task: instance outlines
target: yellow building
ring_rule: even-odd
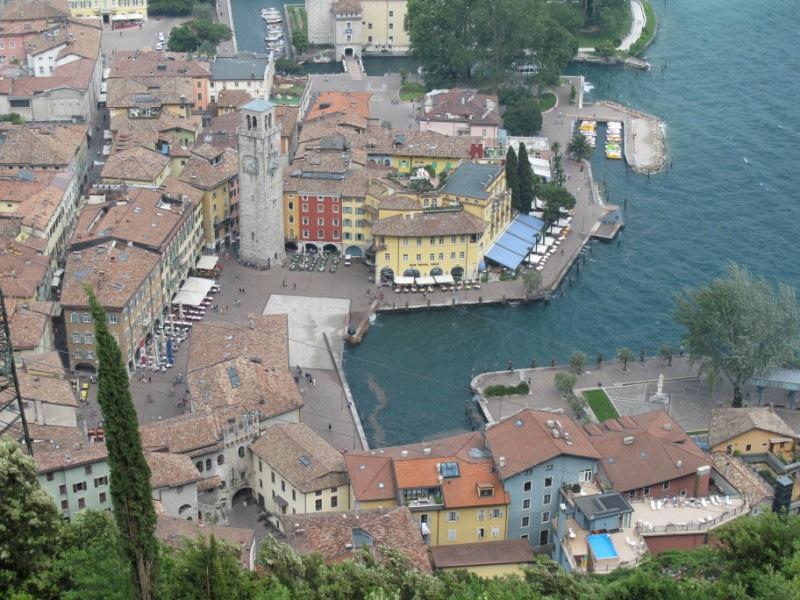
[[[480,265],[486,253],[511,220],[512,212],[503,169],[496,166],[468,162],[461,165],[451,173],[442,189],[424,194],[398,193],[380,201],[377,219],[371,229],[376,269],[376,280],[390,280],[397,276],[423,276],[450,275],[457,280],[477,277]]]
[[[361,30],[362,38],[362,51],[365,53],[385,51],[389,49],[395,52],[408,52],[410,48],[410,38],[405,26],[407,10],[407,0],[361,0],[362,20]]]
[[[277,515],[300,514],[329,511],[346,511],[350,509],[350,492],[347,473],[342,455],[306,425],[299,423],[280,423],[269,427],[261,437],[249,446],[252,465],[254,491],[261,507]]]
[[[797,449],[798,435],[769,407],[749,407],[745,408],[713,409],[709,433],[709,445],[712,452],[724,452],[728,454],[757,454],[770,452],[791,462]]]
[[[101,18],[104,24],[109,24],[116,28],[126,25],[147,20],[148,14],[148,0],[68,0],[71,17],[80,18]]]
[[[191,150],[191,157],[186,163],[179,177],[180,180],[203,192],[203,224],[205,244],[206,248],[216,251],[223,246],[229,246],[237,240],[239,231],[238,222],[239,172],[237,152],[230,148],[221,149],[204,142]]]
[[[393,168],[402,175],[414,174],[420,168],[429,168],[438,174],[456,169],[463,160],[483,158],[483,140],[479,137],[457,136],[448,136],[432,131],[420,131],[389,129],[370,126],[358,139],[353,140],[354,145],[364,149],[370,162]]]
[[[424,444],[382,449],[382,455],[368,452],[347,452],[345,459],[351,484],[351,505],[357,509],[388,508],[399,505],[407,506],[419,524],[426,543],[432,546],[492,542],[506,539],[509,498],[484,451],[481,434],[472,432]]]

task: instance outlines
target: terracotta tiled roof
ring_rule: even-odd
[[[91,445],[82,434],[79,428],[66,426],[40,425],[34,422],[28,422],[28,430],[33,443],[35,456],[51,452],[56,452],[70,449],[76,451]],[[21,432],[18,421],[9,434],[18,440],[22,438]]]
[[[623,492],[681,477],[695,473],[699,467],[709,464],[708,456],[692,441],[669,414],[662,410],[636,415],[624,416],[601,423],[599,427],[589,427],[588,440],[600,453],[602,469],[615,491]],[[633,437],[633,441],[627,444],[624,439]]]
[[[741,495],[745,497],[751,506],[755,506],[763,502],[774,498],[774,491],[761,476],[756,473],[752,467],[739,457],[729,455],[722,452],[714,452],[709,455],[709,460],[714,469],[718,473],[736,489]]]
[[[92,81],[92,77],[97,59],[80,58],[80,59],[61,65],[57,66],[52,75],[48,77],[37,77],[33,76],[17,78],[13,80],[12,88],[5,92],[15,97],[30,97],[48,92],[52,90],[67,88],[80,90],[85,92]]]
[[[357,538],[369,543],[365,546],[377,560],[384,560],[383,546],[402,552],[413,567],[426,572],[431,571],[428,549],[423,540],[418,522],[406,507],[396,507],[387,510],[377,509],[346,512],[325,512],[300,515],[287,515],[282,517],[287,543],[301,554],[320,553],[326,562],[331,563],[354,558],[362,551],[354,545],[354,530],[357,530]]]
[[[171,176],[165,179],[161,187],[164,193],[170,197],[177,199],[181,199],[185,196],[187,200],[196,206],[202,202],[203,192],[192,186]]]
[[[30,21],[42,19],[53,19],[66,18],[70,15],[65,2],[61,2],[40,0],[11,0],[0,8],[0,19],[5,20],[11,20]]]
[[[240,124],[240,115],[236,112],[232,112],[227,114],[213,117],[199,138],[219,148],[224,148],[229,147],[234,149],[238,149],[238,135],[236,131]]]
[[[195,205],[188,201],[181,205],[162,202],[162,191],[140,188],[128,190],[124,202],[112,202],[104,204],[98,211],[96,206],[87,206],[90,219],[80,219],[72,240],[72,244],[93,240],[116,239],[120,241],[131,241],[136,244],[160,252],[164,251],[186,221]]]
[[[240,554],[240,561],[244,567],[250,568],[250,552],[255,540],[255,532],[251,529],[217,526],[201,522],[188,521],[184,519],[165,516],[158,516],[155,536],[164,543],[176,549],[181,549],[186,539],[196,540],[200,538],[213,536],[217,539],[237,549]]]
[[[369,104],[372,94],[367,92],[347,92],[330,91],[326,92],[321,92],[316,102],[312,105],[307,114],[305,120],[308,122],[324,117],[335,114],[346,115],[353,115],[365,119],[370,119],[370,113]]]
[[[17,373],[20,387],[20,393],[23,399],[40,401],[44,403],[76,408],[79,406],[73,387],[69,381],[65,378],[63,370],[52,375],[42,375],[29,373],[24,369],[18,369]],[[36,362],[36,355],[25,357],[30,362]]]
[[[40,345],[47,331],[47,326],[51,317],[45,314],[28,310],[18,306],[10,316],[9,323],[12,339],[13,348],[17,351],[34,349]],[[10,300],[6,300],[7,305]]]
[[[534,559],[532,548],[527,540],[517,539],[507,539],[509,540],[468,543],[437,546],[431,547],[431,556],[434,567],[438,569],[453,568],[462,568],[486,565],[496,565],[526,563],[531,563]]]
[[[118,244],[113,248],[105,243],[79,252],[75,251],[69,253],[67,257],[61,301],[63,306],[84,306],[88,304],[84,287],[87,283],[93,288],[98,300],[103,307],[123,308],[131,297],[137,292],[141,285],[158,267],[160,256],[152,252],[135,247]]]
[[[482,125],[498,126],[502,123],[497,109],[498,105],[498,96],[489,94],[482,94],[473,89],[454,88],[446,91],[431,92],[426,95],[424,104],[425,112],[421,119],[427,121],[459,122]]]
[[[77,154],[81,146],[86,143],[87,125],[49,125],[45,127],[35,127],[23,125],[3,124],[0,128],[0,135],[6,134],[0,143],[0,165],[60,166],[68,166]]]
[[[251,357],[235,357],[204,368],[189,371],[187,381],[192,397],[192,401],[196,410],[212,410],[229,407],[236,407],[259,413],[262,419],[285,414],[297,410],[303,406],[303,401],[296,384],[287,368],[279,369],[264,366],[262,362],[254,362]]]
[[[33,452],[38,474],[43,474],[48,472],[101,462],[106,460],[108,453],[105,444],[101,443],[96,443],[77,450],[64,448],[47,452]]]
[[[416,237],[465,234],[482,234],[488,226],[486,222],[463,210],[449,212],[423,213],[414,214],[412,218],[406,218],[406,215],[398,215],[379,220],[373,225],[372,235],[389,236]]]
[[[395,478],[398,489],[442,487],[445,506],[449,508],[457,508],[503,504],[509,503],[508,497],[494,469],[491,459],[485,459],[480,462],[463,462],[454,457],[428,457],[424,458],[394,459]],[[452,462],[458,465],[459,473],[458,477],[444,477],[440,483],[438,465],[445,462]],[[492,496],[480,496],[478,486],[493,489]]]
[[[175,454],[163,452],[146,452],[145,457],[151,472],[150,482],[153,489],[165,487],[176,487],[199,481],[201,477],[190,457],[184,454]]]
[[[172,453],[184,453],[192,455],[198,452],[207,452],[221,444],[223,437],[222,429],[217,419],[214,415],[206,413],[195,413],[140,425],[139,429],[143,447],[147,450],[155,452],[166,451]]]
[[[222,487],[222,480],[218,475],[214,475],[214,476],[206,478],[200,481],[197,485],[197,489],[198,493],[217,489]]]
[[[156,119],[140,119],[127,117],[127,114],[119,114],[111,117],[109,130],[116,132],[118,136],[126,133],[130,134],[134,132],[167,132],[174,129],[187,131],[198,134],[202,127],[202,117],[195,115],[188,117],[180,117],[162,112],[160,116]],[[115,137],[115,144],[118,142]]]
[[[225,148],[220,162],[213,164],[207,159],[198,156],[194,156],[188,160],[179,177],[180,180],[193,186],[206,190],[214,188],[233,178],[238,175],[238,152],[230,148]],[[207,152],[211,153],[210,147],[219,154],[220,150],[209,144],[203,144],[200,148],[205,148]]]
[[[379,209],[392,210],[421,210],[421,204],[410,196],[399,194],[394,194],[380,201]]]
[[[362,10],[362,6],[360,0],[337,0],[333,5],[332,9],[335,14],[343,14],[360,13]]]
[[[251,315],[247,318],[253,323],[242,323],[220,322],[199,322],[193,327],[190,342],[188,370],[193,371],[207,367],[235,357],[258,357],[264,367],[277,368],[289,368],[288,339],[288,315]]]
[[[775,434],[779,436],[798,439],[800,436],[775,413],[771,407],[745,407],[743,408],[725,408],[712,410],[709,434],[709,444],[712,448],[739,435],[752,430],[759,430]]]
[[[170,158],[148,148],[137,146],[126,150],[112,153],[107,159],[100,176],[105,179],[136,181],[151,183],[155,182],[170,165]]]
[[[194,83],[191,77],[130,77],[108,79],[107,107],[112,108],[149,108],[165,106],[184,105],[192,104],[194,89]]]
[[[239,108],[253,99],[252,95],[245,90],[222,90],[217,94],[217,98],[216,102],[217,106],[229,108]]]
[[[314,195],[327,195],[351,197],[365,197],[369,189],[370,175],[362,171],[348,171],[343,179],[324,179],[308,177],[299,177],[285,176],[284,181],[283,191]]]
[[[484,454],[480,452],[484,447],[484,440],[479,432],[471,432],[420,443],[356,452],[348,452],[344,455],[354,496],[359,501],[388,500],[396,497],[396,486],[392,460],[404,458],[442,457],[453,456],[463,462],[479,461]]]
[[[193,58],[189,59],[186,53],[160,51],[126,50],[117,50],[112,56],[110,79],[116,78],[141,77],[175,77],[182,76],[198,78],[208,78],[210,74],[210,63]]]
[[[347,484],[348,480],[344,460],[341,453],[334,448],[306,425],[299,423],[281,423],[269,427],[261,437],[249,446],[250,450],[299,490],[305,493]]]
[[[568,417],[547,412],[526,409],[486,430],[487,445],[491,451],[501,479],[506,479],[520,472],[550,460],[560,455],[567,455],[599,459],[600,454],[581,427]],[[555,438],[547,424],[550,420],[560,422],[561,431],[569,433],[570,439],[566,440],[562,434]]]
[[[222,153],[220,149],[206,143],[198,143],[190,151],[192,155],[198,156],[208,161],[212,161],[220,157]]]
[[[35,256],[30,251],[22,255],[8,253],[0,255],[0,285],[6,298],[32,298],[37,295],[37,291],[44,281],[45,276],[48,271],[47,258],[40,256]],[[17,244],[7,244],[16,248]]]

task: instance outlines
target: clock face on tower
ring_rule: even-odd
[[[245,156],[243,160],[243,166],[245,171],[249,174],[254,175],[258,173],[258,161],[256,157],[252,156]]]

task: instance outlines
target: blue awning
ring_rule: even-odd
[[[529,253],[532,247],[536,245],[538,235],[544,223],[534,217],[520,214],[511,222],[485,255],[485,257],[497,263],[510,269],[516,269]]]
[[[501,265],[513,270],[517,268],[522,261],[523,257],[496,244],[486,253],[485,257]]]

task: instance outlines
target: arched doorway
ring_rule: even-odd
[[[418,269],[410,268],[409,268],[404,271],[403,276],[408,277],[420,277],[420,272]]]
[[[380,277],[381,281],[394,281],[394,270],[389,267],[384,267],[380,273]]]
[[[323,246],[323,252],[329,254],[338,254],[338,248],[334,244],[328,243]]]
[[[233,496],[231,500],[231,505],[234,506],[240,505],[245,502],[249,503],[254,498],[254,494],[252,488],[246,487],[237,491]]]
[[[178,512],[179,516],[188,520],[192,520],[192,513],[186,514],[189,511],[193,510],[191,504],[185,504],[180,507]]]
[[[349,246],[344,253],[349,255],[352,257],[362,257],[363,253],[362,249],[358,246]]]
[[[439,276],[443,275],[443,270],[439,267],[435,267],[431,269],[430,274],[432,276]]]
[[[318,250],[317,246],[313,243],[309,243],[311,242],[305,244],[305,251],[309,253],[316,253],[319,251]]]
[[[354,55],[354,51],[352,47],[349,47],[345,49],[344,56],[347,57],[353,57]]]
[[[298,246],[296,242],[286,242],[285,245],[285,249],[287,253],[297,253],[299,250]]]
[[[77,372],[78,371],[85,373],[89,375],[98,373],[94,364],[88,363],[77,363],[74,368]]]
[[[456,281],[461,281],[463,278],[464,274],[464,270],[461,266],[456,266],[451,270],[451,274]]]

